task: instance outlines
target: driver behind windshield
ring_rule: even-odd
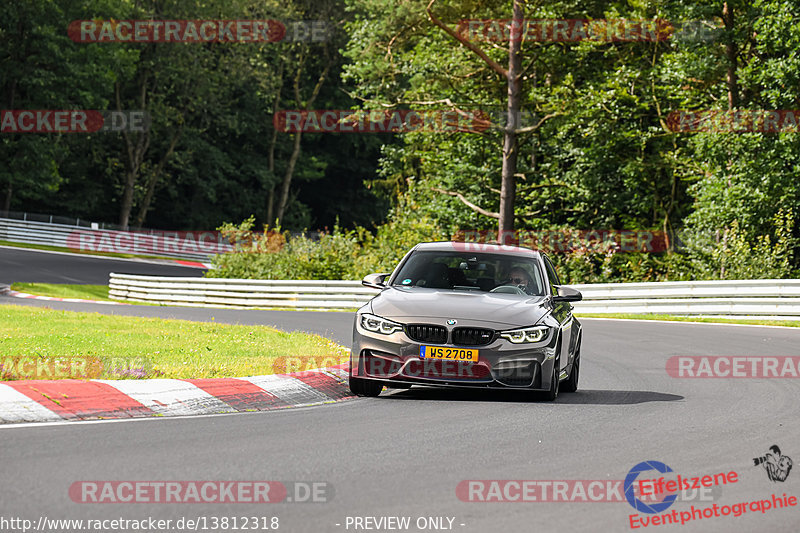
[[[532,294],[534,289],[532,279],[526,270],[520,267],[513,267],[509,273],[509,283],[518,287],[528,294]]]
[[[422,251],[413,253],[394,276],[392,284],[396,286],[417,287],[432,289],[469,290],[488,292],[505,292],[495,290],[501,286],[518,288],[527,295],[542,295],[542,283],[536,266],[533,260],[517,259],[509,261],[508,258],[494,254],[471,253],[467,254],[455,251]]]

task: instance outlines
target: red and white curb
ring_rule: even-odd
[[[213,269],[214,267],[213,263],[209,262],[202,262],[186,260],[175,260],[172,262],[185,266],[194,267],[196,268]]]
[[[285,374],[236,378],[190,379],[112,380],[45,380],[9,381],[0,383],[0,424],[31,422],[47,422],[221,414],[281,409],[333,403],[354,397],[347,386],[348,364],[323,369]]]

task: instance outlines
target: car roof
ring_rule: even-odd
[[[540,252],[527,248],[508,245],[502,245],[491,243],[481,243],[450,241],[439,241],[437,242],[427,242],[418,244],[412,249],[415,251],[450,251],[503,254],[505,253],[513,255],[527,255],[536,258],[540,257]]]

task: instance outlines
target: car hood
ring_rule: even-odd
[[[525,297],[513,294],[491,293],[475,291],[455,291],[413,287],[391,287],[384,290],[371,301],[371,312],[382,317],[404,323],[427,319],[435,324],[450,319],[460,320],[460,325],[475,325],[482,324],[491,325],[496,328],[509,328],[534,325],[550,311],[547,298],[540,296]]]

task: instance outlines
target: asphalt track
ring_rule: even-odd
[[[800,461],[800,425],[798,421],[798,379],[675,379],[664,370],[668,357],[676,355],[799,355],[800,330],[672,323],[585,320],[581,390],[574,395],[561,395],[556,403],[536,403],[517,395],[414,389],[314,408],[209,417],[0,428],[1,517],[83,519],[278,516],[282,532],[368,531],[345,527],[347,516],[410,516],[413,532],[417,517],[454,517],[453,530],[462,532],[595,531],[630,531],[629,516],[635,511],[626,503],[475,503],[459,501],[455,490],[461,480],[621,480],[641,460],[662,461],[686,477],[736,470],[739,482],[724,486],[714,501],[677,502],[667,511],[768,499],[772,494],[800,496],[800,472],[791,472],[785,483],[770,482],[763,469],[751,460],[777,443],[785,455]],[[328,482],[334,495],[328,503],[226,504],[77,504],[68,497],[68,487],[79,480],[260,480]],[[180,317],[247,323],[260,320],[286,328],[322,331],[345,343],[350,338],[350,313],[259,312],[61,304],[48,307],[91,309],[101,312]],[[685,525],[651,526],[646,530],[707,531],[797,531],[800,527],[800,507],[699,520]]]
[[[110,272],[134,274],[181,276],[201,276],[204,270],[196,268],[145,261],[127,260],[25,249],[2,246],[0,250],[0,283],[24,282],[107,285]]]

